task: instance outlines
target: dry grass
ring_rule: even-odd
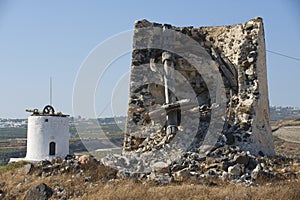
[[[86,199],[108,199],[112,200],[133,199],[163,199],[167,200],[186,199],[203,199],[207,200],[224,199],[240,200],[241,199],[291,199],[300,200],[300,182],[280,183],[275,183],[258,187],[247,187],[240,185],[229,184],[220,186],[191,185],[190,184],[159,186],[144,185],[130,181],[122,181],[115,184],[109,184],[105,186],[101,186],[94,188],[90,195],[86,196]]]
[[[79,176],[78,173],[70,173],[45,177],[44,178],[36,175],[37,169],[33,170],[29,175],[26,175],[23,168],[13,168],[1,174],[0,175],[0,182],[5,182],[4,187],[0,188],[5,194],[5,199],[23,199],[27,190],[41,183],[45,183],[53,189],[58,186],[61,186],[66,189],[67,197],[82,196],[89,191],[94,187],[100,185],[104,186],[104,183],[111,179],[115,178],[116,174],[116,171],[106,167],[97,167],[94,165],[87,165],[82,167],[85,172],[83,176]],[[19,166],[19,164],[16,165]]]
[[[22,168],[13,170],[0,175],[0,182],[5,180],[6,184],[2,189],[6,194],[4,199],[22,199],[28,189],[41,183],[45,183],[53,189],[57,186],[63,186],[66,190],[68,199],[107,199],[111,200],[134,199],[168,199],[172,200],[181,199],[203,199],[207,200],[224,199],[229,199],[233,200],[242,199],[291,199],[300,200],[300,184],[299,177],[296,179],[281,181],[272,181],[268,183],[262,181],[259,187],[246,187],[242,185],[225,183],[219,180],[214,179],[210,180],[197,180],[181,183],[173,183],[168,185],[158,186],[151,182],[145,184],[132,180],[121,180],[107,181],[115,176],[115,172],[104,167],[96,168],[92,167],[87,167],[88,172],[84,176],[77,176],[71,173],[43,178],[38,177],[33,174],[29,175],[25,175]],[[88,181],[84,177],[91,177]],[[53,195],[52,199],[56,199]]]

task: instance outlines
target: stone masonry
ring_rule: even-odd
[[[219,147],[230,146],[236,146],[243,151],[249,151],[252,155],[269,156],[274,156],[274,149],[269,120],[269,106],[266,67],[265,43],[263,23],[261,18],[257,18],[245,23],[227,26],[209,27],[176,27],[166,24],[151,23],[146,20],[136,21],[133,42],[130,88],[128,112],[124,142],[123,154],[142,153],[165,149],[170,149],[182,152],[190,151],[208,153]]]

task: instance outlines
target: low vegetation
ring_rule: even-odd
[[[19,168],[24,166],[24,165],[28,164],[28,162],[22,161],[18,162],[10,163],[4,166],[0,167],[0,177],[6,172],[8,172]]]

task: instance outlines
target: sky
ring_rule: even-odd
[[[266,46],[267,50],[276,52],[300,59],[300,4],[298,0],[262,0],[240,1],[235,0],[221,1],[212,0],[208,1],[172,1],[164,0],[138,1],[134,0],[128,1],[100,1],[91,0],[87,1],[69,0],[34,1],[0,0],[0,118],[26,118],[30,114],[25,112],[25,109],[41,109],[49,103],[49,80],[52,76],[53,84],[53,105],[56,110],[72,115],[74,114],[72,105],[74,88],[82,66],[92,52],[104,42],[133,28],[135,20],[144,19],[160,23],[169,23],[175,26],[208,26],[227,25],[245,22],[258,16],[264,19]],[[130,59],[130,52],[116,58],[102,75],[95,87],[95,117],[106,117],[114,115],[125,115],[128,98]],[[300,61],[291,59],[267,52],[267,69],[270,104],[280,106],[291,106],[300,107],[300,93],[299,89],[300,77]],[[118,49],[118,44],[109,48]]]

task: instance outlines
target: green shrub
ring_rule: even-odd
[[[19,168],[29,163],[25,161],[18,161],[20,162],[15,162],[7,164],[6,166],[0,167],[0,175],[1,175],[6,172]]]

